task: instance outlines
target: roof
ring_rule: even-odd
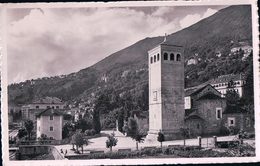
[[[185,96],[189,96],[195,93],[197,93],[204,89],[205,87],[209,85],[210,87],[211,85],[207,82],[201,84],[200,85],[188,88],[185,89]]]
[[[211,84],[224,83],[228,82],[232,80],[234,81],[241,80],[245,80],[245,75],[241,73],[239,74],[231,74],[218,76],[218,77],[211,80],[210,81]]]
[[[62,116],[63,114],[63,112],[59,109],[55,109],[49,108],[47,109],[46,109],[42,111],[37,114],[36,113],[36,117],[45,116],[52,116],[50,115],[57,116]]]
[[[159,44],[160,45],[169,45],[178,47],[182,47],[183,46],[179,46],[172,43],[171,41],[167,40],[167,36],[165,34],[164,41]]]
[[[44,98],[43,98],[36,100],[31,103],[35,104],[63,104],[63,101],[60,99],[56,97],[46,97]]]
[[[222,113],[225,114],[238,114],[243,113],[241,114],[246,113],[247,113],[245,110],[237,106],[227,106],[224,112]]]

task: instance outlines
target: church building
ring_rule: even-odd
[[[148,51],[149,59],[149,129],[147,139],[154,139],[157,135],[159,131],[163,132],[166,140],[170,140],[177,139],[181,138],[180,127],[181,129],[184,125],[184,66],[183,47],[181,46],[174,45],[168,42],[165,37],[164,41],[154,48]]]

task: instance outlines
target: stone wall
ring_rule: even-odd
[[[249,115],[241,113],[231,113],[227,114],[224,114],[223,117],[223,125],[228,126],[228,118],[233,118],[235,119],[235,123],[234,127],[238,129],[239,130],[249,131],[253,131],[254,129],[254,124],[252,120],[251,120]],[[249,119],[249,122],[247,122],[247,119]]]
[[[20,146],[18,152],[20,156],[33,156],[47,154],[51,153],[55,159],[56,160],[62,160],[64,159],[63,154],[62,156],[54,146],[44,145],[26,145],[24,146]]]

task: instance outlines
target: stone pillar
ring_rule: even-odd
[[[214,147],[217,147],[217,136],[213,136],[213,141]]]
[[[200,136],[196,137],[198,138],[199,146],[200,148],[201,146],[201,137]]]

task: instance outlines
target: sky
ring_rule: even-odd
[[[144,7],[84,8],[15,8],[7,10],[7,44],[8,66],[8,83],[14,83],[21,82],[30,79],[34,79],[72,73],[92,65],[113,53],[133,44],[138,41],[144,38],[149,37],[163,36],[165,33],[170,34],[176,32],[212,15],[226,6],[191,6],[187,7],[177,6],[166,7]]]

